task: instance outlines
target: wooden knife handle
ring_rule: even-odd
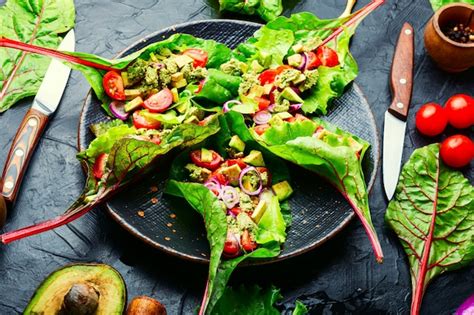
[[[409,106],[411,102],[411,98],[413,85],[414,46],[414,29],[409,23],[405,23],[402,28],[396,48],[393,60],[391,72],[391,87],[393,95],[393,101],[388,110],[392,114],[396,117],[404,121],[406,121],[408,114]]]
[[[2,175],[3,183],[1,192],[5,199],[7,206],[11,206],[14,202],[17,196],[23,176],[27,168],[28,163],[46,125],[48,120],[48,116],[34,109],[30,109],[26,114],[16,134],[11,146]]]

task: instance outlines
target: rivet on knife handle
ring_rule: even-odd
[[[402,28],[394,56],[392,65],[391,76],[391,87],[393,95],[393,101],[388,110],[391,114],[400,119],[405,121],[407,119],[409,106],[411,101],[413,82],[414,43],[414,32],[413,28],[409,23],[405,23]]]
[[[2,195],[5,197],[7,204],[11,205],[15,200],[19,190],[23,176],[26,170],[29,161],[47,122],[48,117],[34,109],[30,109],[26,114],[14,139],[4,168],[2,177],[3,179]]]

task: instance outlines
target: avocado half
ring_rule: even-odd
[[[127,299],[126,286],[122,277],[119,272],[110,266],[102,264],[76,264],[66,266],[50,274],[41,284],[35,292],[23,314],[92,314],[97,315],[122,314],[125,308]]]

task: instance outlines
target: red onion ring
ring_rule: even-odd
[[[239,176],[239,185],[243,192],[249,195],[254,196],[260,194],[263,188],[263,183],[260,174],[256,168],[254,167],[245,167],[241,172]],[[251,172],[251,171],[255,172],[259,180],[259,184],[258,188],[254,191],[250,191],[246,189],[243,185],[242,181],[244,176],[249,172]]]
[[[302,71],[306,69],[307,62],[308,58],[306,53],[301,53],[303,54],[299,54],[302,56],[302,60],[300,64],[297,68],[298,70]]]
[[[260,125],[268,123],[268,121],[272,118],[272,114],[269,112],[265,110],[263,110],[258,112],[253,116],[253,120],[256,124]]]
[[[231,110],[230,104],[231,105],[241,105],[242,103],[240,101],[236,100],[232,100],[225,102],[223,106],[223,112],[225,113]]]
[[[277,104],[272,104],[270,105],[269,105],[268,109],[267,107],[268,111],[273,112],[276,105]]]
[[[219,196],[221,192],[221,184],[214,178],[212,178],[204,183],[204,186],[213,192],[217,196]]]
[[[290,105],[290,111],[298,111],[300,108],[301,110],[301,108],[303,104],[299,103],[300,104],[294,104]]]
[[[227,208],[230,209],[234,207],[239,203],[240,199],[239,193],[238,192],[234,187],[230,186],[224,186],[222,187],[221,188],[219,198],[223,201]]]
[[[109,108],[113,115],[117,118],[123,121],[124,121],[128,119],[130,113],[127,113],[125,110],[125,103],[120,101],[114,101],[110,103]]]

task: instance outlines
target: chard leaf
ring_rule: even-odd
[[[23,42],[50,48],[57,48],[61,40],[59,34],[64,33],[74,27],[75,11],[73,0],[8,0],[0,9],[0,35]],[[50,62],[50,58],[34,54],[30,54],[12,49],[2,48],[0,52],[0,113],[5,111],[15,104],[19,100],[36,94]]]
[[[276,19],[282,13],[283,9],[282,0],[219,0],[220,8],[221,11],[230,11],[242,14],[252,15],[257,14],[266,21],[270,21]]]
[[[439,156],[439,144],[433,144],[415,150],[409,160],[403,168],[396,191],[395,196],[388,206],[385,218],[390,227],[395,231],[407,255],[410,267],[413,292],[412,297],[411,314],[419,314],[424,293],[430,281],[442,273],[460,268],[467,265],[474,260],[474,188],[462,174],[444,165]]]

